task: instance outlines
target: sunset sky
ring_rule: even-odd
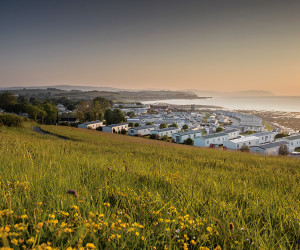
[[[54,85],[62,84],[103,86],[125,88],[191,89],[224,91],[267,90],[279,95],[300,95],[300,1],[291,0],[227,1],[222,0],[206,1],[173,1],[153,0],[149,1],[137,0],[103,1],[85,0],[11,1],[0,1],[0,87]]]

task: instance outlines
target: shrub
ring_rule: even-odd
[[[250,152],[250,147],[248,146],[242,146],[240,149],[241,152]]]
[[[127,130],[126,129],[122,129],[121,132],[121,134],[125,135],[127,132]]]
[[[100,126],[95,129],[98,131],[102,131],[102,126]]]
[[[159,135],[157,134],[151,134],[150,137],[150,139],[159,139]]]
[[[23,124],[24,119],[21,117],[16,115],[10,114],[3,114],[5,115],[0,115],[0,125],[2,125],[10,127],[21,127]]]
[[[222,127],[218,127],[217,129],[216,127],[216,132],[222,132],[223,130],[223,128]]]
[[[183,144],[188,145],[194,145],[194,143],[193,139],[189,138],[185,140],[184,140]]]
[[[165,135],[161,138],[163,141],[166,141],[170,138],[166,135]]]
[[[287,145],[282,145],[279,147],[278,154],[281,155],[289,155],[289,151]]]
[[[280,133],[275,136],[275,139],[286,137],[289,136],[287,134],[283,132],[284,133]]]

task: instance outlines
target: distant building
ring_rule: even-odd
[[[103,126],[103,122],[99,120],[97,121],[86,122],[78,125],[78,128],[89,129],[95,129],[99,127]]]
[[[121,123],[119,124],[114,124],[108,125],[103,127],[102,130],[103,132],[118,133],[122,131],[123,130],[129,131],[128,130],[128,124],[126,123]]]
[[[174,127],[169,127],[171,128],[166,128],[162,129],[154,130],[150,132],[150,135],[155,134],[156,134],[160,137],[164,137],[162,136],[166,135],[169,137],[173,137],[172,136],[174,133],[178,133],[179,129]]]
[[[224,142],[224,146],[229,149],[231,149],[238,150],[244,146],[250,146],[248,147],[255,146],[259,145],[259,141],[260,139],[258,137],[251,135],[243,137],[242,138],[234,139],[227,141]]]
[[[150,135],[150,132],[156,129],[156,126],[154,125],[150,125],[146,126],[142,126],[131,128],[128,130],[128,135],[133,136],[141,136]]]
[[[195,136],[196,137],[202,136],[203,132],[202,130],[194,130],[190,131],[186,131],[178,133],[173,134],[172,137],[173,141],[177,143],[183,143],[186,139],[190,138],[194,140]]]
[[[216,133],[203,136],[197,137],[194,140],[194,146],[205,147],[212,147],[221,145],[226,141],[228,140],[228,134],[223,132],[219,132],[221,133]]]
[[[253,153],[257,153],[265,155],[278,155],[279,153],[279,149],[281,145],[287,145],[288,147],[288,142],[284,141],[277,141],[279,142],[275,142],[267,143],[255,146],[250,147],[250,151]]]

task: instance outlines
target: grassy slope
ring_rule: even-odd
[[[143,248],[152,246],[163,247],[194,247],[205,246],[211,249],[218,245],[237,248],[259,247],[268,249],[273,248],[298,248],[300,240],[299,231],[299,181],[300,177],[299,160],[287,158],[267,157],[249,154],[198,148],[144,139],[65,127],[43,126],[44,130],[70,137],[72,141],[66,141],[46,135],[40,135],[26,128],[22,129],[1,128],[0,137],[0,211],[0,221],[2,228],[2,245],[6,244],[31,247],[49,241],[53,246],[62,247],[72,246],[77,247],[92,243],[98,248],[109,247]],[[79,194],[79,200],[66,194],[66,189],[76,189]],[[230,231],[229,225],[231,221],[236,229]],[[10,242],[15,238],[23,243]],[[14,228],[14,224],[24,223]],[[22,214],[29,216],[21,219]]]

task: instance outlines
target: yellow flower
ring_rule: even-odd
[[[11,243],[17,246],[18,244],[18,240],[14,239],[13,240],[12,238]]]
[[[86,246],[86,248],[95,249],[96,249],[95,245],[92,243],[87,243]]]
[[[118,234],[116,235],[118,239],[122,238],[120,237],[122,236]]]
[[[55,219],[55,215],[54,214],[50,214],[49,217],[51,219]]]
[[[139,236],[139,232],[136,232],[136,236]]]
[[[90,210],[89,215],[91,217],[95,217],[96,215],[92,212]]]
[[[193,239],[191,242],[192,245],[196,245],[197,244]]]
[[[73,230],[69,228],[65,228],[64,231],[66,233],[72,233],[73,231]]]
[[[210,232],[212,232],[213,229],[211,227],[207,227],[207,231]]]
[[[43,222],[39,222],[37,225],[37,228],[41,229],[43,226]]]
[[[106,203],[105,201],[104,206],[110,207],[110,203]]]
[[[143,237],[142,235],[141,240],[144,241],[145,239],[144,235]]]
[[[29,244],[33,244],[35,242],[35,238],[33,237],[32,237],[26,241],[28,245]]]
[[[22,219],[25,220],[23,219],[28,219],[28,216],[26,215],[21,215],[21,219]]]

